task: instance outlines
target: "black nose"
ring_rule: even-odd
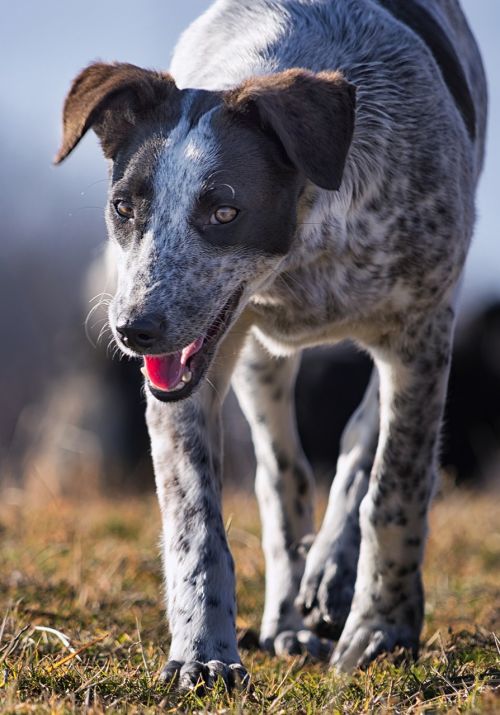
[[[126,347],[140,351],[153,348],[164,336],[164,322],[161,317],[153,315],[142,316],[132,320],[122,321],[115,327],[122,341]]]

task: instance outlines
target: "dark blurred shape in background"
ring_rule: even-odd
[[[453,481],[471,486],[484,486],[500,476],[500,301],[481,309],[462,324],[457,332],[442,436],[441,465]],[[370,373],[371,363],[365,355],[346,344],[337,348],[306,353],[297,387],[298,421],[304,449],[320,475],[331,479],[338,454],[338,441],[342,430],[350,415],[360,401]]]
[[[105,327],[105,304],[92,311],[85,333],[85,318],[107,289],[101,257],[105,231],[103,217],[107,172],[94,137],[86,138],[70,161],[57,171],[49,165],[58,144],[62,101],[73,76],[92,59],[123,60],[150,67],[166,67],[176,38],[185,26],[210,4],[208,0],[192,0],[188,3],[145,0],[139,14],[131,0],[88,1],[83,9],[55,0],[2,3],[0,93],[0,204],[2,211],[0,254],[0,398],[0,485],[28,485],[32,493],[45,498],[55,493],[84,494],[104,489],[143,490],[153,486],[143,414],[144,402],[137,363],[111,359]],[[477,485],[491,482],[500,472],[500,247],[497,213],[498,173],[500,110],[500,47],[496,34],[500,23],[500,4],[496,0],[462,1],[482,50],[490,82],[490,138],[478,205],[479,222],[464,287],[463,307],[452,370],[443,445],[443,464],[452,478]],[[298,421],[305,449],[320,476],[332,478],[341,429],[361,398],[371,367],[367,357],[347,344],[334,348],[306,352],[297,387]],[[248,430],[231,394],[225,409],[230,413],[226,473],[230,482],[251,487],[254,465]],[[92,344],[104,328],[97,348]]]

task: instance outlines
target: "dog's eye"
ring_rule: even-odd
[[[135,214],[134,215],[134,210],[132,205],[128,202],[123,200],[119,200],[114,202],[114,207],[116,212],[121,218],[128,219],[133,219]]]
[[[210,217],[210,224],[225,224],[229,223],[235,219],[239,212],[236,208],[228,206],[222,206],[217,209]]]

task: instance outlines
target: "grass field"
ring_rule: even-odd
[[[455,492],[435,505],[425,572],[427,603],[421,656],[417,663],[399,663],[395,657],[378,660],[366,671],[342,678],[328,671],[327,664],[308,662],[305,657],[275,659],[258,652],[242,651],[243,661],[252,673],[253,687],[249,692],[228,696],[221,685],[202,699],[193,692],[179,697],[156,680],[167,655],[168,637],[162,608],[160,563],[158,555],[159,516],[154,498],[121,502],[89,501],[76,505],[55,500],[43,507],[22,507],[14,492],[0,505],[0,711],[7,713],[125,712],[146,713],[157,711],[199,713],[341,713],[500,712],[500,643],[495,634],[500,635],[500,503],[498,497]],[[263,600],[263,560],[259,544],[259,523],[253,498],[229,496],[225,503],[225,517],[238,572],[239,629],[257,628]]]

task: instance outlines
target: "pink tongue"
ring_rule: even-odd
[[[181,352],[160,356],[145,356],[144,361],[149,381],[156,387],[163,390],[169,390],[176,386],[180,380],[183,370],[183,366],[181,363]]]
[[[170,390],[176,387],[180,380],[184,370],[187,360],[193,355],[200,350],[204,340],[201,336],[180,351],[174,353],[157,356],[144,356],[144,362],[149,381],[156,387],[162,390]]]

